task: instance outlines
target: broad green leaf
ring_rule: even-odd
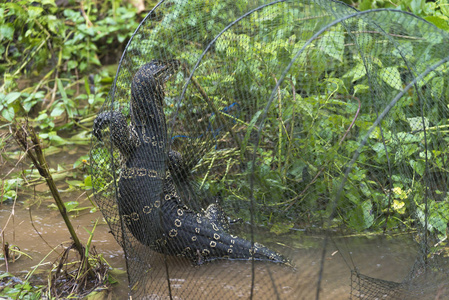
[[[398,90],[402,90],[402,83],[398,69],[395,67],[386,67],[388,68],[381,69],[379,73],[380,78],[386,83],[392,87]]]
[[[372,211],[372,205],[371,201],[367,200],[362,203],[362,207],[364,219],[364,224],[365,228],[368,228],[372,226],[374,222],[374,215]]]
[[[78,62],[74,60],[70,60],[69,62],[68,60],[67,66],[68,70],[70,70],[74,69],[78,66]]]
[[[97,56],[93,56],[92,58],[91,56],[90,62],[96,65],[101,66],[101,63]]]
[[[48,15],[47,18],[47,24],[50,31],[56,34],[58,33],[58,28],[63,26],[62,22],[58,20],[56,16],[50,15]]]
[[[397,143],[412,143],[419,142],[422,140],[422,136],[421,136],[418,134],[412,134],[405,132],[400,132],[396,134],[397,139],[394,141]]]
[[[13,102],[21,96],[21,93],[19,92],[13,92],[8,94],[7,94],[4,101],[8,104],[11,104]]]
[[[29,5],[27,8],[28,15],[30,19],[35,19],[39,16],[40,16],[43,10],[43,8],[42,7]]]
[[[413,131],[417,131],[424,130],[424,128],[429,128],[430,123],[428,119],[426,118],[424,118],[424,125],[423,122],[423,118],[421,117],[411,117],[406,119],[408,120],[411,130]]]
[[[0,25],[0,41],[2,41],[4,39],[8,40],[12,40],[14,35],[14,26],[10,23],[6,23],[8,24],[4,24]]]
[[[92,184],[91,175],[88,176],[87,175],[84,181],[84,185],[89,188],[92,188]]]
[[[50,138],[50,142],[51,140],[52,144],[58,145],[62,145],[67,144],[67,141],[60,137],[56,135],[55,135],[51,137]]]
[[[432,158],[432,154],[431,151],[423,151],[419,153],[419,157],[425,159],[426,157],[426,152],[427,154],[427,159],[431,159]]]
[[[12,122],[14,118],[15,114],[14,109],[13,107],[6,107],[8,108],[3,108],[2,113],[2,115],[7,121]]]
[[[363,11],[363,10],[367,10],[372,9],[372,5],[373,1],[371,0],[362,0],[359,5],[359,9]]]
[[[360,182],[360,188],[363,194],[367,197],[371,197],[372,193],[371,190],[370,190],[365,182]]]
[[[340,61],[344,60],[343,59],[344,47],[344,39],[345,35],[341,30],[340,32],[341,27],[340,25],[333,27],[336,29],[331,31],[326,31],[322,36],[317,45],[319,49],[323,52],[327,54],[331,57]]]
[[[364,34],[362,35],[358,35],[356,38],[357,43],[364,53],[369,53],[372,51],[374,44],[375,44],[371,35]]]
[[[419,160],[420,161],[410,160],[410,165],[415,172],[421,176],[423,176],[425,169],[425,163],[423,161]]]
[[[418,15],[422,12],[422,8],[425,3],[425,1],[423,0],[411,0],[410,5],[410,7],[413,13],[417,15]]]
[[[440,3],[439,7],[444,16],[449,17],[449,4],[448,6],[447,1],[443,1],[445,2],[440,2]]]
[[[364,92],[369,90],[371,88],[367,85],[365,85],[359,84],[354,86],[354,95],[358,94],[360,92]]]
[[[42,5],[49,5],[56,6],[55,1],[56,0],[41,0]]]
[[[79,205],[80,204],[76,201],[68,201],[70,202],[65,202],[64,205],[66,208],[68,212],[70,212],[76,209]]]
[[[431,93],[435,100],[445,96],[442,95],[446,92],[445,89],[445,80],[443,76],[440,77],[437,77],[433,78],[432,83],[431,82],[432,86]]]
[[[80,187],[84,185],[83,181],[75,180],[66,180],[66,184],[67,182],[68,184],[73,186]]]
[[[86,69],[87,65],[87,63],[83,61],[83,63],[82,61],[79,65],[80,71],[84,71]]]
[[[48,138],[53,145],[58,146],[58,145],[71,144],[71,143],[59,136],[58,136],[56,132],[52,131],[47,134],[40,134],[41,138]]]
[[[63,103],[58,103],[54,109],[52,111],[50,115],[52,117],[57,117],[62,115],[65,111]]]
[[[355,66],[345,74],[341,77],[346,78],[352,78],[351,81],[354,82],[360,79],[366,75],[366,69],[363,63],[359,63]]]
[[[364,230],[370,227],[374,224],[374,215],[372,211],[372,205],[371,201],[367,200],[362,203],[361,203],[353,210],[349,213],[349,225],[359,231]]]
[[[428,16],[424,18],[424,19],[433,24],[439,28],[446,31],[449,31],[448,19],[437,16]],[[445,4],[443,5],[447,6],[447,4]]]

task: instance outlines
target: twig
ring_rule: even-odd
[[[282,172],[282,167],[281,163],[282,155],[282,127],[283,123],[282,116],[282,111],[281,92],[280,87],[279,85],[277,90],[278,94],[278,118],[279,122],[278,135],[279,133],[278,140],[278,166],[279,174],[283,173]],[[276,85],[278,85],[278,81],[273,73],[273,77],[275,81]]]
[[[93,25],[86,13],[83,6],[83,1],[81,1],[80,4],[80,10],[82,15],[86,21],[86,26],[88,27],[92,27]]]
[[[211,107],[214,113],[219,119],[219,120],[224,127],[225,124],[225,120],[224,120],[222,112],[218,110],[214,104],[210,99],[207,94],[195,78],[192,76],[191,79],[195,87],[209,106]],[[230,133],[232,137],[237,144],[239,148],[240,149],[241,149],[241,145],[240,141],[237,136],[236,136],[232,130],[229,130]],[[188,77],[190,77],[191,75],[190,71],[185,63],[182,63],[183,68],[185,71]]]
[[[339,145],[340,145],[346,137],[349,132],[355,123],[356,120],[359,114],[361,107],[361,103],[359,98],[354,96],[347,95],[346,97],[353,98],[351,99],[356,99],[358,102],[358,108],[354,117],[350,125],[341,139],[340,138]]]
[[[9,272],[8,257],[8,245],[9,244],[5,243],[4,232],[3,230],[1,234],[2,240],[2,252],[5,260],[5,264],[6,272]]]
[[[55,248],[53,247],[48,243],[37,229],[35,226],[32,216],[31,210],[32,212],[31,205],[29,208],[29,215],[31,223],[32,226],[35,231],[39,236],[45,243],[46,244],[53,250]]]
[[[304,189],[300,194],[292,199],[290,204],[285,208],[285,212],[286,211],[291,208],[291,207],[296,201],[298,199],[303,195],[305,194],[305,193],[312,184],[316,181],[318,177],[322,172],[325,168],[324,167],[320,169],[312,180]]]
[[[54,82],[54,86],[51,92],[51,99],[49,103],[46,107],[47,110],[50,109],[56,98],[57,83],[56,79],[58,78],[59,73],[58,71],[62,61],[62,47],[59,53],[57,66],[55,68],[56,72],[55,73]]]
[[[75,247],[79,253],[81,258],[84,256],[84,249],[78,238],[73,226],[72,225],[63,202],[60,197],[57,187],[52,177],[47,163],[41,147],[40,141],[33,128],[29,127],[27,123],[25,123],[19,129],[15,124],[14,127],[15,131],[14,136],[18,144],[25,152],[39,172],[39,173],[47,182],[56,204],[73,240]],[[96,276],[88,264],[87,267],[91,276]],[[29,144],[29,140],[31,141],[31,145]]]
[[[287,152],[284,171],[284,179],[285,181],[289,160],[289,158],[291,154],[292,143],[294,126],[295,125],[295,121],[296,101],[296,95],[295,86],[292,80],[290,78],[290,83],[292,87],[293,108],[292,113],[291,126],[289,142],[287,148]]]

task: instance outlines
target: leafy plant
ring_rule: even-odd
[[[0,21],[0,68],[4,74],[0,92],[0,108],[3,121],[12,122],[18,118],[25,117],[32,119],[43,131],[54,131],[82,126],[83,119],[89,119],[89,115],[96,111],[103,102],[105,93],[113,79],[107,70],[101,70],[96,74],[88,73],[101,66],[101,58],[110,55],[110,50],[115,48],[110,46],[124,43],[138,25],[136,11],[131,5],[119,6],[109,2],[101,6],[92,1],[83,2],[75,9],[58,7],[53,0],[39,0],[30,5],[28,1],[9,1],[0,5],[0,10],[4,16]],[[23,88],[19,87],[23,75],[37,77],[36,84]]]
[[[31,300],[36,299],[41,299],[43,286],[35,286],[31,284],[28,280],[23,281],[19,278],[15,277],[11,274],[6,272],[0,275],[0,281],[3,287],[0,292],[0,296],[5,297],[8,299],[24,299]]]
[[[227,129],[240,139],[240,145],[230,136],[207,155],[199,168],[221,170],[216,178],[209,176],[200,179],[200,185],[214,195],[225,195],[223,201],[227,211],[233,211],[236,216],[249,219],[250,198],[255,199],[254,218],[257,223],[273,223],[281,229],[280,222],[320,224],[331,216],[333,204],[337,207],[337,215],[350,227],[357,230],[406,227],[417,220],[416,207],[425,203],[419,188],[425,182],[426,160],[432,157],[432,172],[444,173],[444,161],[441,152],[425,151],[423,127],[428,128],[427,141],[429,145],[436,142],[438,131],[447,127],[447,118],[440,118],[444,108],[442,102],[428,103],[423,117],[419,93],[434,97],[448,94],[448,84],[444,77],[448,70],[442,68],[419,83],[417,92],[404,95],[369,137],[365,147],[358,149],[362,138],[391,99],[428,66],[435,57],[435,48],[443,41],[436,38],[419,44],[405,38],[392,49],[387,49],[392,45],[363,33],[378,30],[360,19],[348,20],[325,31],[320,37],[308,44],[309,32],[313,32],[333,19],[322,16],[309,23],[303,9],[285,9],[282,4],[255,12],[224,32],[220,32],[239,12],[238,0],[230,11],[221,11],[223,2],[214,3],[191,14],[188,8],[196,6],[179,5],[168,11],[160,23],[156,24],[151,32],[140,32],[135,37],[134,45],[144,46],[156,56],[160,53],[194,65],[203,49],[197,45],[209,44],[211,37],[218,37],[201,61],[195,73],[196,82],[191,83],[186,92],[186,102],[178,103],[180,122],[194,118],[198,115],[211,115],[200,120],[205,132],[217,122],[216,111],[210,106],[211,101],[223,112],[234,103],[238,104],[240,114]],[[361,7],[391,7],[396,5],[385,1],[362,1]],[[346,176],[344,168],[357,150],[361,153],[347,176],[344,186],[340,186]],[[277,87],[283,70],[278,66],[286,66],[297,57],[281,84]],[[252,28],[255,23],[266,23],[269,30],[260,32]],[[174,83],[181,85],[188,75],[180,70]],[[191,125],[187,122],[182,124],[186,132],[198,130],[198,124]],[[140,56],[131,54],[139,49],[130,48],[127,59],[138,60]],[[417,69],[414,74],[404,66],[404,58]],[[170,115],[173,98],[168,97],[166,115]],[[424,25],[416,24],[417,35],[425,33]],[[398,7],[407,8],[418,4],[404,1]],[[142,37],[147,34],[157,36],[160,43]],[[298,29],[291,20],[296,20],[301,27],[302,36],[298,35]],[[245,163],[237,167],[230,162],[231,158]],[[171,21],[184,16],[188,19],[185,23]],[[172,39],[179,32],[186,32],[182,39]],[[219,140],[223,132],[215,131],[214,139]],[[126,86],[116,86],[126,96]],[[373,82],[380,95],[373,95]],[[434,12],[438,17],[444,18],[444,12]],[[436,210],[443,213],[445,209],[435,206]],[[220,16],[211,20],[210,13]],[[199,91],[198,86],[205,91],[206,97]],[[234,99],[234,95],[242,95],[242,99]],[[341,197],[334,203],[342,187]],[[189,31],[190,26],[195,26],[196,31]],[[255,164],[250,160],[256,155]],[[302,48],[302,54],[295,57]],[[248,185],[250,177],[253,185]]]

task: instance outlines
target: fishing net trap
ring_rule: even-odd
[[[292,1],[238,1],[168,0],[159,3],[140,24],[125,49],[110,93],[94,123],[91,154],[92,178],[95,198],[115,238],[123,248],[126,257],[130,294],[135,299],[233,299],[239,297],[257,299],[449,299],[449,258],[447,242],[449,215],[448,189],[449,173],[449,79],[448,75],[449,35],[428,22],[404,11],[383,9],[359,11],[341,2],[326,0]],[[331,265],[326,261],[342,234],[379,232],[385,235],[407,231],[414,245],[414,259],[406,276],[394,281],[364,273],[363,267],[351,260],[351,249],[339,249],[347,264],[339,274],[347,279],[343,292],[337,295],[325,279]],[[321,237],[312,251],[316,254],[313,265],[300,262],[301,241],[295,237],[308,232],[319,233]]]

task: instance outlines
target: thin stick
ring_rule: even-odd
[[[293,106],[291,124],[289,142],[287,148],[287,152],[284,171],[284,175],[283,177],[285,181],[288,166],[291,153],[291,150],[293,142],[293,133],[295,125],[295,121],[296,103],[296,93],[294,84],[292,80],[290,78],[290,81],[292,88]]]
[[[75,248],[79,253],[82,259],[84,256],[84,249],[72,225],[63,202],[60,197],[58,190],[52,176],[41,147],[40,141],[33,128],[28,126],[28,124],[24,124],[21,128],[15,128],[14,136],[18,144],[25,152],[39,172],[39,173],[46,181],[61,215],[73,240]],[[87,261],[87,267],[91,276],[95,276],[95,275]],[[32,143],[30,146],[27,138],[30,138]]]
[[[340,145],[346,137],[347,135],[354,125],[357,118],[359,114],[361,107],[361,103],[359,98],[357,97],[348,95],[347,97],[354,99],[356,99],[358,102],[358,108],[354,117],[350,125],[346,131],[343,137],[340,139],[339,144]]]
[[[316,181],[318,177],[322,172],[324,170],[324,166],[322,169],[320,169],[312,180],[304,189],[299,195],[292,199],[290,204],[285,208],[285,212],[286,211],[291,208],[291,207],[301,196],[305,194],[305,193],[312,184]]]
[[[224,121],[223,113],[217,109],[213,102],[214,101],[211,101],[207,94],[198,82],[193,76],[191,79],[195,87],[209,106],[211,107],[214,113],[219,119],[220,122],[224,127],[225,123],[225,119]],[[229,130],[230,133],[232,137],[237,144],[239,148],[240,149],[241,149],[241,145],[240,141],[237,136],[236,136],[232,130]],[[184,62],[182,65],[188,77],[192,76],[191,75],[186,64]]]
[[[4,232],[3,230],[1,235],[2,237],[2,250],[5,261],[5,264],[6,272],[9,272],[8,257],[8,251],[7,247],[8,247],[6,243],[5,244]]]
[[[215,154],[212,158],[211,162],[207,171],[203,179],[199,189],[201,190],[207,178],[214,163],[216,156]]]
[[[31,223],[32,226],[35,231],[39,236],[45,243],[47,245],[51,248],[49,249],[53,249],[55,248],[51,246],[44,238],[35,226],[32,216],[32,210],[30,205],[29,210],[29,215]]]
[[[282,121],[283,123],[282,116],[282,108],[281,95],[280,86],[278,86],[278,118],[279,123],[278,127],[278,136],[279,134],[278,141],[278,170],[280,175],[282,172],[282,166],[281,162],[282,156]],[[273,77],[276,83],[277,86],[278,82],[274,74]]]
[[[53,90],[52,88],[51,95],[51,99],[49,103],[47,104],[46,108],[49,109],[50,109],[56,98],[57,83],[56,79],[58,78],[59,73],[58,71],[62,61],[62,49],[61,49],[58,56],[58,62],[56,68],[55,66],[56,73],[55,71],[54,83]]]

